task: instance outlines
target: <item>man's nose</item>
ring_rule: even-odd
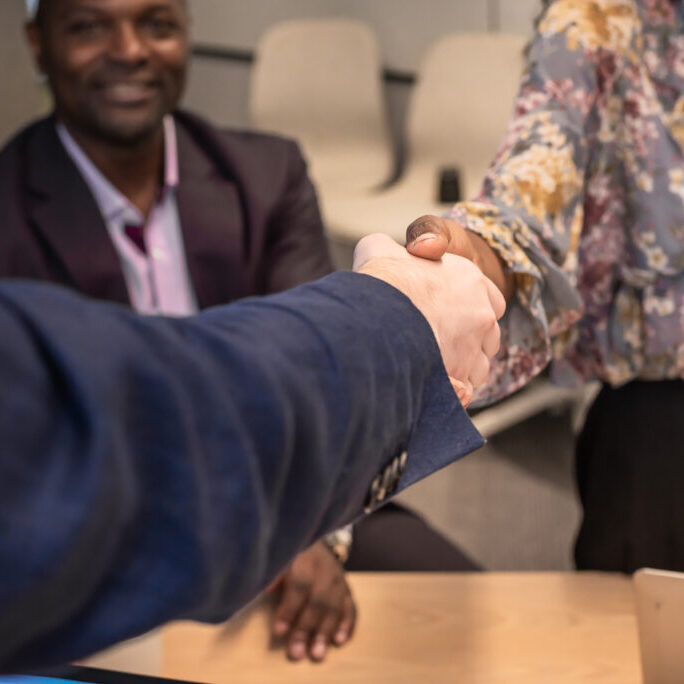
[[[145,60],[149,55],[149,50],[146,42],[137,30],[135,25],[129,22],[125,22],[118,25],[112,35],[108,51],[111,58],[128,63],[136,63]]]

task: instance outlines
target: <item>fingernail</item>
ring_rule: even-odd
[[[433,240],[438,238],[436,234],[427,232],[429,233],[424,233],[420,235],[414,240],[412,244],[415,245],[419,243]]]
[[[311,650],[311,654],[314,659],[319,660],[324,660],[327,650],[326,642],[324,637],[318,637],[314,643]]]
[[[343,630],[339,630],[336,634],[335,633],[334,640],[337,645],[342,645],[347,639],[347,632]]]
[[[295,660],[299,660],[305,657],[306,653],[306,644],[302,641],[298,641],[291,644],[289,651],[290,657]]]
[[[289,631],[289,624],[286,622],[281,620],[276,622],[274,626],[274,632],[276,636],[282,636]]]

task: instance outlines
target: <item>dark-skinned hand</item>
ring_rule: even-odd
[[[406,230],[406,248],[412,255],[432,260],[439,260],[447,252],[472,260],[481,270],[501,291],[508,303],[514,294],[515,286],[513,275],[505,269],[503,263],[485,240],[464,228],[460,223],[448,218],[426,215],[412,222]]]
[[[277,598],[273,621],[273,634],[277,638],[286,640],[286,651],[289,658],[295,661],[308,657],[314,661],[323,661],[331,645],[342,646],[352,637],[356,619],[356,609],[350,589],[346,581],[344,568],[325,543],[321,541],[299,554],[281,577],[268,590]]]

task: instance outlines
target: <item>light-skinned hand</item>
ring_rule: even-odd
[[[354,270],[383,280],[403,292],[424,315],[432,329],[440,349],[446,370],[462,403],[467,405],[472,397],[473,388],[485,382],[489,374],[490,360],[499,350],[500,331],[497,321],[505,312],[505,299],[499,290],[469,258],[447,254],[433,260],[413,256],[386,235],[374,234],[363,238],[356,247],[354,255]]]

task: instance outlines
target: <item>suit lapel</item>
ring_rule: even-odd
[[[129,304],[128,293],[119,261],[96,203],[83,179],[60,142],[56,132],[54,119],[49,118],[30,142],[27,151],[27,184],[31,197],[28,208],[29,218],[61,265],[76,289],[89,296]]]
[[[246,242],[247,221],[236,184],[206,154],[182,124],[177,121],[179,168],[178,207],[189,271],[198,301],[201,309],[220,304],[254,293],[249,283]]]

